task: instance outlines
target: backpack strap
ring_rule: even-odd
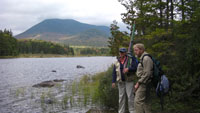
[[[142,63],[141,64],[143,68],[143,60],[145,56],[149,56],[152,60],[152,56],[150,54],[147,54],[143,55],[143,56],[140,62],[138,63]]]

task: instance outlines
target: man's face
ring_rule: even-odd
[[[120,57],[123,58],[126,54],[126,52],[119,52]]]
[[[142,53],[142,49],[141,51],[140,49],[136,47],[134,48],[134,52],[136,56],[136,57],[140,57]]]

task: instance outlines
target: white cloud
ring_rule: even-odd
[[[125,26],[125,25],[122,24],[121,19],[121,13],[125,12],[125,8],[117,1],[119,0],[0,0],[0,29],[5,29],[3,28],[11,29],[15,35],[24,31],[36,24],[46,19],[53,18],[70,19],[74,19],[81,22],[91,24],[100,25],[104,25],[109,26],[112,22],[113,20],[117,20],[124,30]]]

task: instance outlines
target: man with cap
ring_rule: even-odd
[[[114,88],[116,87],[116,83],[118,84],[119,96],[119,106],[118,113],[125,113],[125,110],[126,96],[128,97],[128,108],[130,113],[134,113],[134,87],[133,76],[134,76],[137,69],[137,64],[138,64],[137,60],[133,55],[131,59],[131,63],[130,67],[124,67],[126,60],[128,60],[127,52],[126,48],[120,48],[119,51],[119,55],[120,55],[118,59],[115,63],[114,65],[113,72],[112,77],[113,75],[112,82],[112,87]]]

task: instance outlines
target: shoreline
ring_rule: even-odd
[[[56,54],[19,54],[21,55],[13,56],[0,56],[0,59],[15,58],[57,58],[72,57],[94,57],[98,55],[66,55],[62,54],[64,55]],[[108,55],[100,55],[103,56],[110,56]]]

